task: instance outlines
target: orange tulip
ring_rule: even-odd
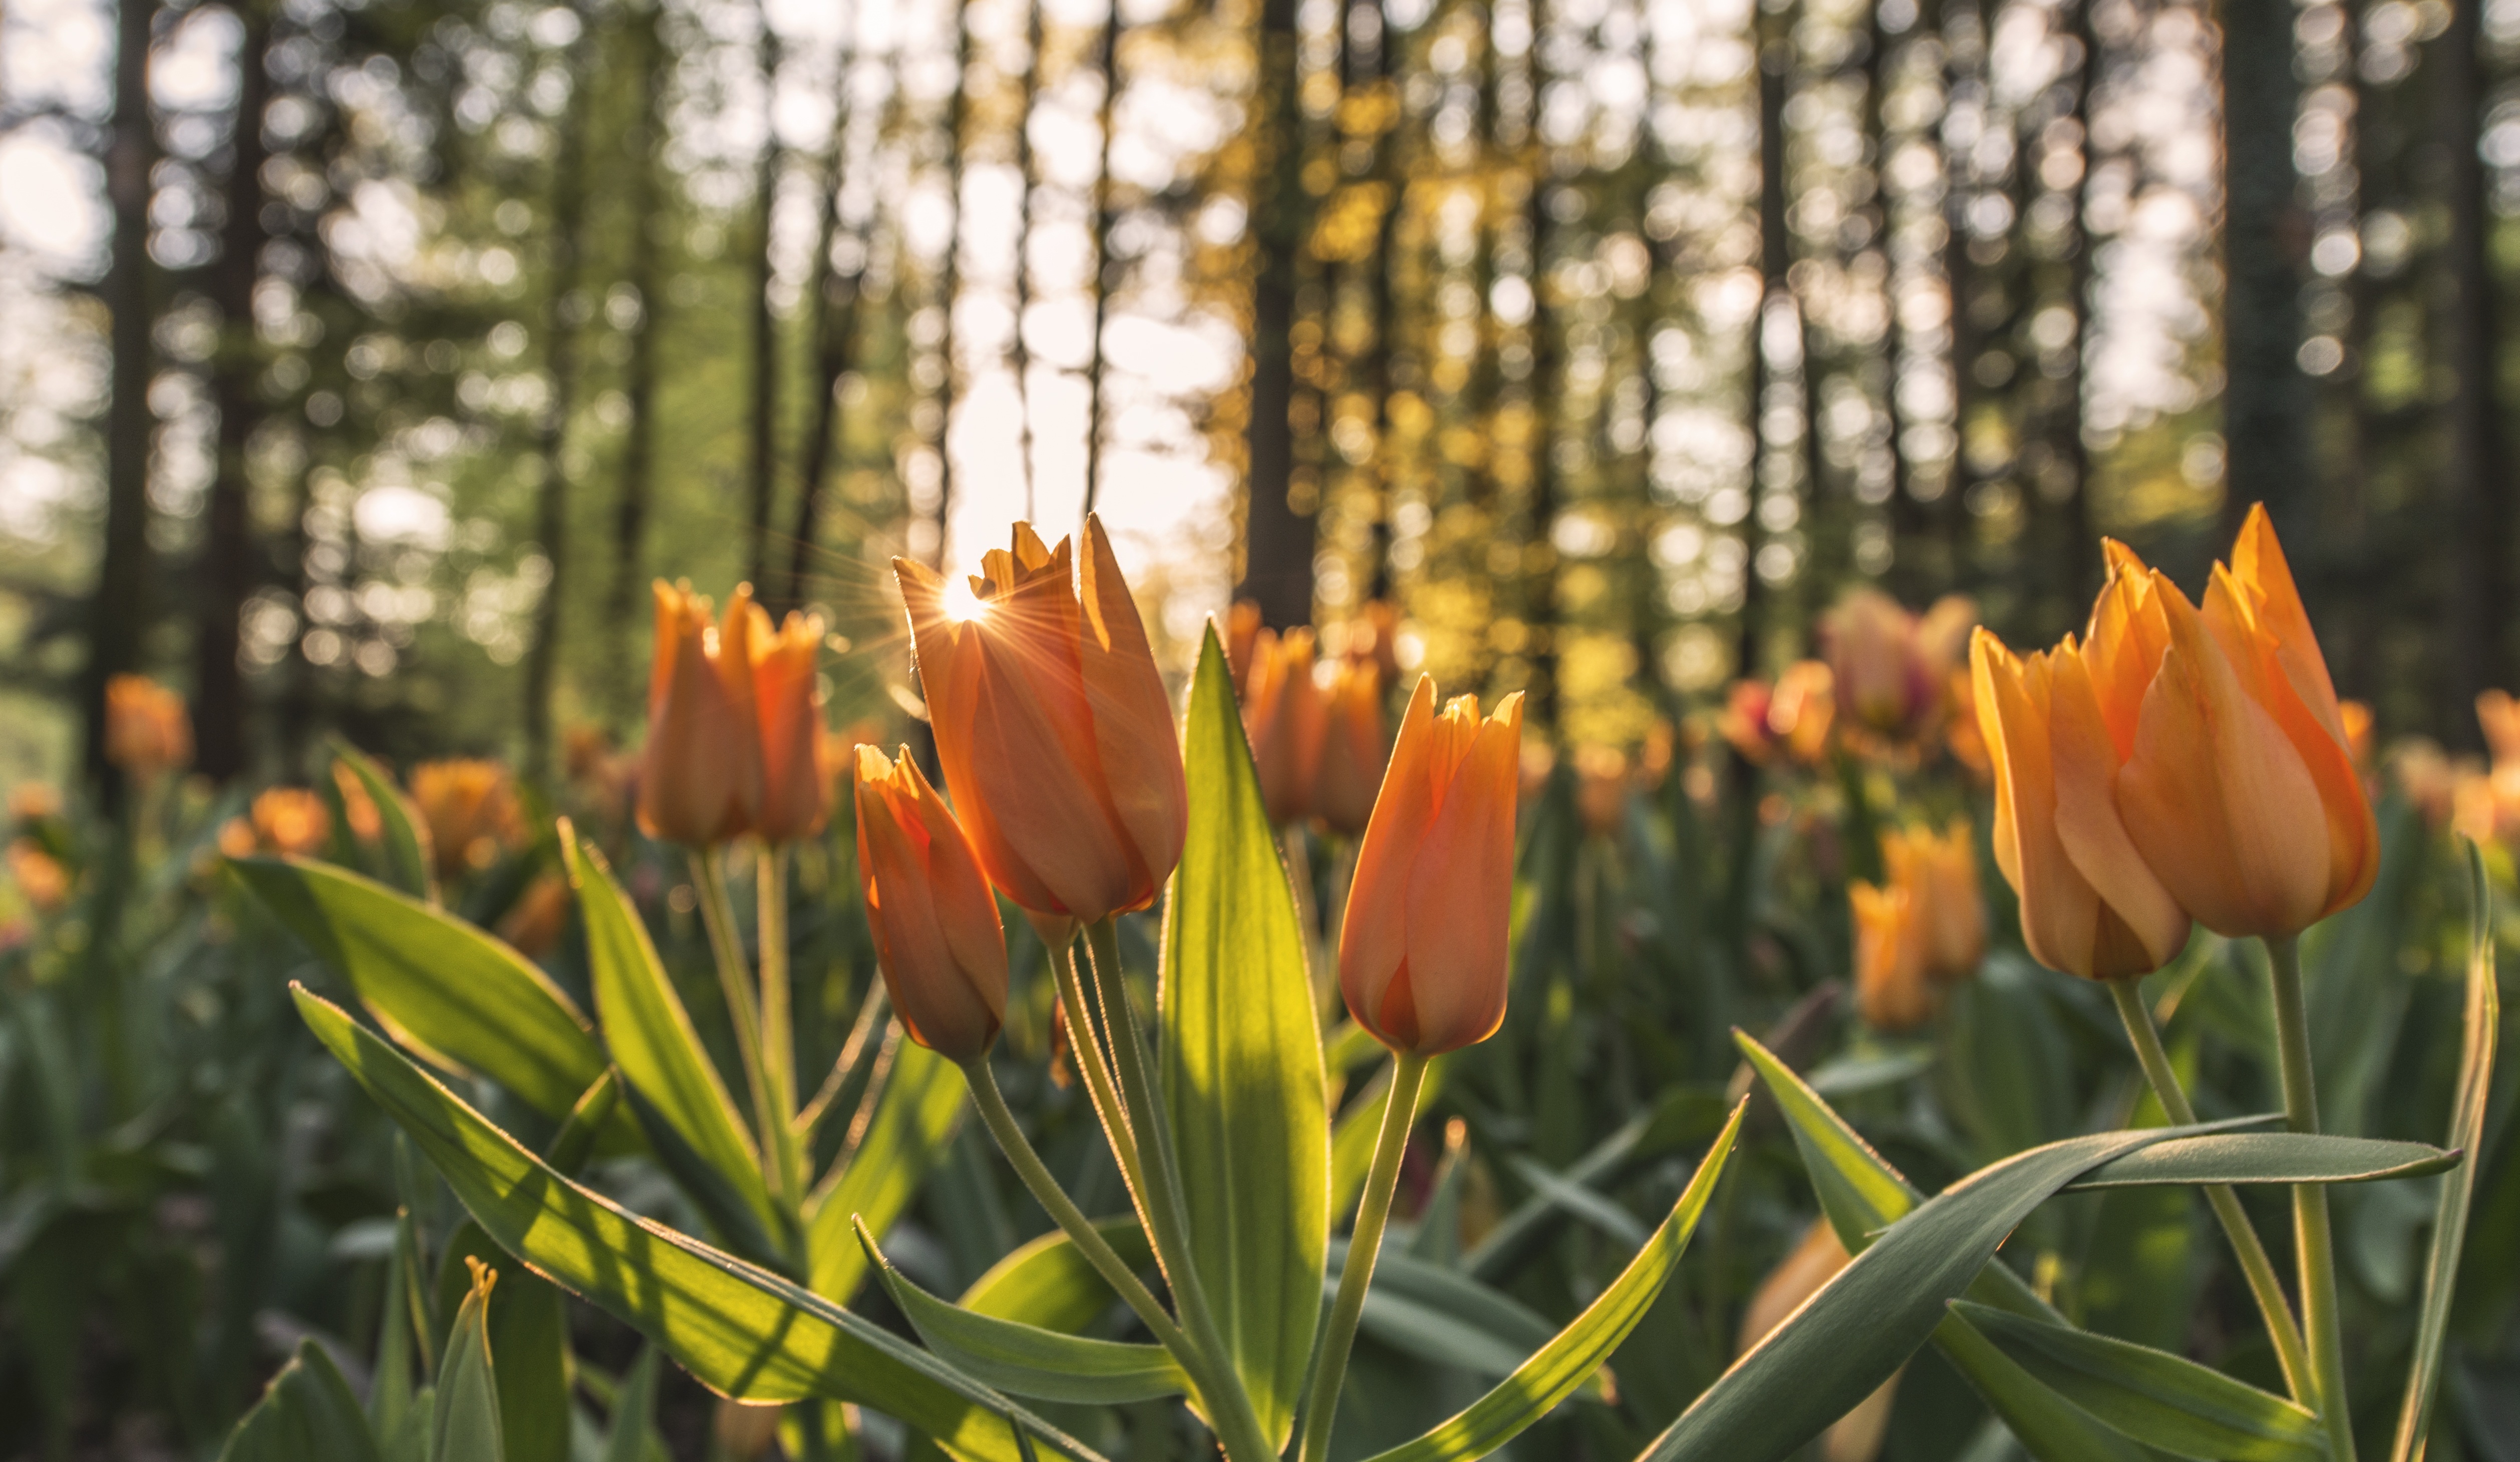
[[[820,616],[790,612],[775,633],[765,612],[753,606],[747,644],[760,743],[763,796],[751,830],[770,843],[788,842],[819,832],[829,814],[819,757],[823,726],[817,696],[818,654],[826,628]]]
[[[1763,1280],[1745,1314],[1736,1350],[1745,1352],[1788,1318],[1852,1262],[1826,1218],[1815,1220],[1798,1246]],[[1899,1379],[1896,1375],[1829,1427],[1821,1438],[1820,1462],[1867,1462],[1878,1454],[1884,1440]]]
[[[1474,1043],[1494,1033],[1504,1016],[1508,970],[1508,930],[1523,697],[1511,693],[1483,723],[1474,696],[1457,697],[1437,716],[1434,682],[1422,676],[1404,715],[1387,774],[1361,844],[1339,943],[1338,969],[1347,1008],[1357,1021],[1393,1050],[1429,1056]]]
[[[997,903],[961,824],[904,749],[896,764],[872,744],[857,749],[857,840],[860,876],[880,966],[894,1007],[915,1040],[960,1063],[982,1057],[1001,1030],[1008,997],[1007,955]]]
[[[1859,1011],[1868,1025],[1885,1032],[1905,1032],[1925,1023],[1934,1010],[1934,989],[1927,977],[1924,933],[1919,917],[1919,900],[1912,889],[1894,884],[1885,888],[1858,880],[1848,889],[1856,929],[1856,983]]]
[[[1254,648],[1263,630],[1263,612],[1257,600],[1238,599],[1229,608],[1226,633],[1226,651],[1238,697],[1245,690],[1254,658]]]
[[[1341,658],[1369,666],[1377,678],[1377,686],[1387,686],[1395,682],[1399,674],[1398,646],[1399,609],[1388,600],[1374,599],[1366,601],[1344,627]]]
[[[488,867],[518,829],[519,814],[512,777],[504,766],[485,759],[448,759],[419,764],[408,776],[412,800],[429,833],[437,875],[446,879]]]
[[[2155,970],[2185,946],[2189,917],[2136,848],[2111,794],[2123,758],[2102,712],[2092,671],[2070,637],[2054,652],[2016,656],[1981,627],[1971,644],[1979,728],[1996,773],[1994,849],[1999,867],[2019,896],[2023,934],[2032,955],[2052,968],[2090,978],[2113,979]]]
[[[1822,619],[1821,636],[1840,702],[1858,724],[1884,734],[1904,733],[1928,717],[1938,703],[1939,689],[1916,651],[1916,616],[1879,591],[1859,588],[1846,593]]]
[[[140,675],[115,675],[107,684],[106,758],[123,772],[144,780],[190,762],[193,752],[192,731],[185,702],[178,693]]]
[[[38,912],[55,912],[68,902],[71,879],[66,867],[32,839],[21,837],[7,845],[5,860],[11,878],[27,906]]]
[[[688,584],[668,585],[659,579],[654,585],[656,623],[648,712],[649,730],[640,775],[638,822],[649,837],[698,847],[726,841],[748,829],[763,797],[748,643],[753,626],[748,586],[737,589],[720,626],[711,628],[709,599],[691,594]]]
[[[2475,709],[2494,761],[2498,766],[2520,766],[2520,701],[2501,689],[2488,689],[2476,698]]]
[[[330,816],[319,795],[304,788],[271,788],[257,795],[249,806],[249,822],[259,848],[286,856],[304,856],[321,849],[330,833]]]
[[[1309,628],[1295,628],[1281,636],[1265,629],[1255,637],[1243,698],[1243,714],[1267,816],[1275,826],[1300,820],[1311,813],[1327,729],[1327,714],[1315,677],[1315,635]]]
[[[2086,660],[2101,716],[2123,763],[2115,801],[2135,846],[2172,895],[2201,923],[2228,936],[2286,937],[2362,898],[2379,864],[2376,822],[2354,763],[2334,688],[2269,519],[2257,507],[2244,523],[2228,567],[2217,564],[2200,612],[2171,582],[2112,543],[2113,579],[2094,611]]]
[[[1895,830],[1882,837],[1884,856],[1892,885],[1909,891],[1912,898],[1925,976],[1941,984],[1973,976],[1984,956],[1987,936],[1984,906],[1968,822],[1956,820],[1940,836],[1926,829]]]
[[[346,762],[336,760],[331,767],[331,775],[342,806],[345,821],[352,836],[362,841],[373,842],[382,835],[383,823],[382,814],[363,782]]]
[[[564,876],[554,870],[539,875],[520,895],[499,921],[497,933],[510,947],[530,959],[538,959],[558,946],[575,907],[575,896]]]
[[[1314,794],[1314,811],[1333,832],[1352,837],[1362,834],[1368,824],[1389,757],[1379,673],[1371,665],[1347,660],[1336,667],[1324,696],[1326,730]]]
[[[1089,516],[1081,572],[1071,578],[1071,541],[1047,550],[1028,524],[1015,525],[1012,551],[991,551],[959,606],[941,576],[906,558],[893,561],[914,633],[918,668],[945,775],[984,869],[1016,904],[1044,919],[1091,921],[1151,904],[1179,860],[1187,829],[1187,793],[1172,710],[1137,609],[1099,519]]]
[[[1621,830],[1631,783],[1629,761],[1624,752],[1604,745],[1580,747],[1575,754],[1577,780],[1576,802],[1580,818],[1589,832],[1598,837],[1614,838]]]

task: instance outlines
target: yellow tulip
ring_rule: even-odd
[[[1855,962],[1858,1008],[1866,1023],[1882,1032],[1906,1032],[1922,1024],[1933,1014],[1935,992],[1926,972],[1925,947],[1916,895],[1911,888],[1894,885],[1883,887],[1858,880],[1849,889],[1856,933]]]
[[[1913,901],[1923,970],[1928,979],[1946,984],[1972,976],[1985,955],[1986,916],[1968,822],[1954,820],[1940,836],[1927,829],[1893,830],[1882,838],[1884,857],[1892,885],[1907,890]]]
[[[1351,1015],[1389,1048],[1425,1057],[1486,1040],[1504,1018],[1508,969],[1508,925],[1520,753],[1522,696],[1512,693],[1483,722],[1474,696],[1461,696],[1436,715],[1433,680],[1421,678],[1403,717],[1391,761],[1359,850],[1337,955],[1342,993]]]
[[[1187,831],[1187,793],[1172,711],[1138,612],[1099,519],[1088,517],[1084,559],[1072,577],[1070,540],[1048,550],[1027,523],[1014,526],[1012,551],[991,551],[968,599],[951,599],[943,577],[908,559],[893,563],[914,633],[918,668],[946,781],[983,866],[999,888],[1056,932],[1067,920],[1088,922],[1151,904],[1178,861]]]
[[[747,641],[754,706],[760,738],[762,800],[751,829],[765,841],[779,844],[818,833],[827,819],[826,784],[819,759],[823,727],[817,695],[817,659],[825,629],[821,617],[790,612],[776,631],[771,630],[767,614],[756,607]]]
[[[749,587],[739,587],[720,625],[711,627],[709,599],[660,580],[655,583],[656,625],[648,711],[649,729],[641,769],[637,817],[640,826],[651,838],[700,847],[728,841],[748,829],[760,804],[762,789],[748,643],[751,627]]]
[[[1315,635],[1309,628],[1295,628],[1282,636],[1264,629],[1255,636],[1242,702],[1244,720],[1268,820],[1276,826],[1301,820],[1314,810],[1315,790],[1327,731],[1327,713],[1315,676]]]
[[[914,1040],[961,1063],[984,1055],[1002,1028],[1008,994],[1007,956],[997,903],[962,826],[904,748],[896,764],[872,744],[857,747],[857,841],[860,877],[880,969],[895,1009]]]
[[[1326,729],[1314,795],[1314,813],[1334,832],[1353,838],[1367,827],[1389,757],[1380,676],[1373,664],[1348,660],[1336,666],[1324,695]]]

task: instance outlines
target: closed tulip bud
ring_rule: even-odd
[[[478,759],[450,759],[423,763],[413,768],[409,779],[412,801],[429,834],[437,874],[444,879],[490,866],[502,847],[518,830],[519,815],[510,773],[497,762]]]
[[[1263,629],[1255,639],[1243,701],[1243,714],[1267,817],[1277,826],[1299,820],[1311,814],[1327,728],[1325,708],[1315,677],[1315,635],[1309,628],[1295,628],[1281,636]]]
[[[1858,1008],[1866,1023],[1882,1032],[1905,1032],[1922,1024],[1933,1014],[1935,992],[1927,977],[1924,932],[1919,916],[1919,900],[1912,889],[1894,884],[1887,888],[1857,880],[1849,888],[1856,934],[1855,963]]]
[[[825,628],[820,616],[790,613],[774,633],[764,612],[755,607],[748,642],[753,699],[760,737],[763,797],[751,829],[766,842],[781,843],[810,836],[822,829],[829,812],[819,755],[823,728],[817,696],[817,661]]]
[[[1403,717],[1391,761],[1360,847],[1339,944],[1338,970],[1347,1008],[1357,1022],[1394,1051],[1429,1056],[1477,1042],[1496,1031],[1506,1008],[1513,831],[1519,770],[1522,696],[1511,693],[1482,722],[1474,695],[1458,697],[1437,715],[1433,680],[1421,678]]]
[[[1916,619],[1902,604],[1875,590],[1858,589],[1847,593],[1822,620],[1821,634],[1840,705],[1861,725],[1879,733],[1903,733],[1925,717],[1940,693],[1916,651]]]
[[[1983,628],[1972,643],[1976,708],[1995,775],[1994,851],[1999,867],[2019,896],[2022,930],[2032,955],[2051,968],[2093,979],[2118,979],[2156,969],[2185,946],[2189,916],[2136,849],[2111,791],[2123,763],[2084,653],[2070,638],[2054,651],[2017,657]]]
[[[710,625],[711,601],[661,580],[655,583],[656,624],[648,710],[649,731],[640,773],[638,825],[652,838],[699,848],[729,840],[749,829],[762,798],[762,781],[748,645],[752,628],[749,587],[738,589],[719,626]]]
[[[2244,523],[2228,567],[2217,564],[2200,611],[2166,578],[2111,544],[2114,577],[2095,610],[2087,651],[2100,713],[2124,761],[2115,798],[2133,843],[2174,898],[2199,922],[2225,936],[2287,937],[2362,899],[2375,876],[2379,854],[2376,822],[2354,763],[2333,686],[2269,519],[2257,507]]]
[[[316,793],[302,788],[271,788],[257,795],[249,806],[249,822],[260,850],[297,858],[319,851],[329,836],[331,820],[323,801]]]
[[[1319,772],[1315,781],[1314,812],[1332,832],[1351,837],[1362,834],[1369,822],[1389,757],[1380,676],[1372,665],[1349,661],[1337,665],[1323,695],[1326,727]]]
[[[1003,930],[993,893],[962,826],[904,748],[897,764],[870,744],[857,748],[857,841],[860,877],[879,964],[894,1008],[915,1040],[960,1063],[984,1056],[1002,1028],[1008,995],[1008,971]]]
[[[992,882],[1042,920],[1089,922],[1151,904],[1178,862],[1187,833],[1187,792],[1172,710],[1137,609],[1099,519],[1089,516],[1081,572],[1071,575],[1071,541],[1048,550],[1027,523],[1015,525],[1012,550],[989,552],[966,600],[950,599],[945,579],[921,564],[894,560],[914,634],[918,668],[947,785],[954,789],[961,819]]]
[[[106,757],[125,774],[144,780],[191,762],[193,751],[192,731],[185,701],[176,691],[139,675],[115,675],[109,680],[106,691]]]
[[[1893,885],[1909,892],[1912,901],[1924,975],[1937,983],[1953,983],[1974,974],[1985,954],[1986,917],[1969,826],[1965,820],[1955,820],[1940,836],[1927,829],[1894,830],[1883,837],[1884,857]]]

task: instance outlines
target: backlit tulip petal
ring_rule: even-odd
[[[1315,642],[1312,630],[1297,627],[1281,636],[1263,629],[1254,642],[1243,701],[1245,725],[1268,820],[1276,826],[1303,820],[1315,810],[1317,783],[1328,730],[1327,713],[1315,676]]]
[[[1331,831],[1351,837],[1361,834],[1370,820],[1388,759],[1379,673],[1370,664],[1350,660],[1337,665],[1324,696],[1325,733],[1314,796],[1315,812]]]
[[[767,615],[755,608],[750,632],[751,678],[762,749],[763,794],[753,832],[774,844],[806,837],[820,830],[828,815],[824,777],[818,759],[823,727],[816,691],[817,662],[825,626],[819,616],[790,613],[777,631],[770,630]]]
[[[857,862],[879,963],[894,1008],[915,1040],[961,1063],[983,1056],[1002,1028],[1007,998],[1007,959],[997,904],[976,857],[956,820],[904,748],[896,764],[871,744],[857,748]]]
[[[661,580],[655,583],[656,626],[649,705],[649,730],[641,768],[638,821],[649,837],[702,847],[735,837],[747,829],[760,800],[760,765],[747,658],[749,591],[741,588],[731,602],[723,629],[712,631],[709,600]]]
[[[2097,699],[2088,662],[2069,639],[2049,659],[2049,743],[2056,801],[2055,822],[2058,838],[2077,870],[2093,886],[2102,906],[2141,945],[2145,969],[2157,967],[2181,952],[2190,935],[2190,919],[2137,850],[2119,812],[2115,790],[2120,762]]]
[[[1858,880],[1848,888],[1856,932],[1856,985],[1859,1010],[1866,1023],[1882,1032],[1907,1032],[1924,1023],[1932,1013],[1935,994],[1926,974],[1924,936],[1919,920],[1919,900],[1910,887],[1880,887]]]

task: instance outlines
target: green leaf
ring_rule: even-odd
[[[1969,1287],[2012,1229],[2048,1198],[2087,1170],[2159,1140],[2211,1130],[2186,1127],[2099,1133],[2043,1145],[1976,1172],[1891,1225],[1797,1312],[1745,1354],[1642,1455],[1648,1462],[1718,1458],[1747,1461],[1784,1456],[1871,1393],[1935,1333],[1948,1302]]]
[[[1186,844],[1171,892],[1159,1000],[1164,1097],[1188,1212],[1192,1263],[1217,1315],[1231,1358],[1252,1400],[1263,1433],[1280,1444],[1287,1438],[1314,1346],[1331,1210],[1321,1033],[1292,889],[1265,813],[1223,647],[1210,624],[1190,696],[1184,758],[1190,806]]]
[[[506,1254],[475,1221],[467,1220],[450,1236],[440,1260],[435,1288],[439,1314],[459,1314],[472,1283],[468,1257],[498,1275],[486,1308],[506,1462],[567,1462],[569,1451],[569,1381],[565,1299],[560,1290]],[[443,1352],[453,1354],[452,1337]]]
[[[616,1389],[608,1420],[603,1462],[646,1462],[654,1407],[660,1353],[653,1346],[645,1347]]]
[[[928,1346],[960,1369],[1012,1394],[1058,1401],[1112,1404],[1189,1393],[1191,1382],[1179,1364],[1163,1347],[1091,1339],[964,1309],[930,1295],[903,1276],[883,1256],[862,1222],[855,1229],[883,1285]]]
[[[1118,1303],[1114,1291],[1065,1234],[1054,1229],[1008,1254],[969,1287],[957,1303],[965,1309],[1071,1334],[1080,1332]],[[1123,1216],[1097,1220],[1095,1227],[1124,1263],[1143,1270],[1151,1261],[1151,1249],[1136,1217]]]
[[[2301,1133],[2225,1133],[2165,1141],[2096,1168],[2069,1185],[2072,1191],[2155,1184],[2300,1183],[2346,1183],[2431,1175],[2457,1164],[2459,1155],[2421,1143]]]
[[[1554,1336],[1554,1326],[1518,1301],[1468,1276],[1386,1244],[1379,1254],[1361,1316],[1361,1330],[1386,1346],[1416,1358],[1494,1380],[1512,1374]],[[1331,1241],[1324,1289],[1326,1296],[1334,1296],[1346,1260],[1348,1241],[1342,1236]],[[1607,1397],[1608,1390],[1601,1373],[1587,1388]]]
[[[255,1406],[242,1419],[219,1453],[219,1462],[376,1462],[377,1452],[373,1437],[355,1396],[323,1347],[310,1339],[301,1342],[295,1355],[278,1372]]]
[[[2307,1409],[2177,1355],[2071,1327],[2048,1323],[1961,1301],[1952,1310],[2052,1391],[2135,1440],[2182,1455],[2241,1462],[2317,1462],[2327,1455],[2326,1438],[2318,1419]]]
[[[1667,1093],[1653,1108],[1631,1119],[1557,1175],[1570,1182],[1593,1186],[1613,1179],[1626,1166],[1655,1152],[1676,1148],[1714,1132],[1727,1118],[1722,1100],[1695,1089],[1682,1088]],[[1514,1209],[1462,1258],[1464,1271],[1484,1281],[1499,1282],[1561,1221],[1567,1213],[1548,1192],[1536,1193]],[[1430,1078],[1442,1068],[1440,1062],[1429,1071]]]
[[[637,1216],[560,1175],[344,1012],[301,988],[292,992],[309,1027],[369,1093],[413,1136],[485,1231],[546,1277],[610,1311],[655,1342],[705,1385],[726,1395],[762,1403],[817,1396],[874,1406],[924,1432],[974,1462],[1019,1462],[1012,1424],[1019,1421],[1033,1439],[1082,1462],[1103,1462],[1092,1449],[990,1389],[821,1296]]]
[[[432,1462],[505,1462],[503,1432],[488,1326],[488,1304],[492,1284],[486,1272],[474,1277],[457,1314],[436,1379]]]
[[[1948,1314],[1933,1332],[1937,1349],[1961,1371],[2018,1441],[2040,1462],[2149,1462],[2155,1454],[2116,1432],[2040,1381],[1956,1313]]]
[[[494,938],[424,903],[347,870],[315,862],[252,859],[230,864],[235,874],[293,932],[345,978],[369,1010],[397,1041],[446,1069],[487,1076],[547,1116],[563,1118],[607,1066],[586,1017],[544,973]]]
[[[1622,1273],[1573,1321],[1513,1373],[1469,1407],[1415,1440],[1376,1455],[1371,1462],[1467,1462],[1496,1451],[1555,1407],[1602,1366],[1659,1296],[1705,1209],[1738,1133],[1744,1106],[1736,1107],[1670,1213]]]
[[[844,1304],[855,1293],[866,1273],[866,1255],[851,1230],[852,1219],[861,1218],[878,1233],[887,1232],[915,1196],[929,1171],[944,1157],[967,1107],[968,1086],[956,1064],[903,1036],[896,1021],[875,1081],[880,1084],[864,1135],[844,1153],[806,1209],[812,1289]]]
[[[1516,1155],[1508,1162],[1514,1173],[1548,1202],[1588,1222],[1613,1240],[1627,1247],[1641,1246],[1646,1235],[1641,1221],[1606,1196],[1580,1181],[1556,1174],[1526,1156]]]
[[[2392,1462],[2418,1462],[2424,1452],[2478,1166],[2472,1157],[2450,1172],[2438,1195],[2412,1356],[2392,1449]],[[2477,846],[2465,844],[2471,886],[2471,932],[2461,1057],[2452,1107],[2448,1143],[2453,1149],[2476,1154],[2492,1093],[2500,1013],[2496,958],[2495,912],[2491,886]]]
[[[591,985],[605,1041],[626,1082],[741,1198],[769,1231],[777,1232],[781,1221],[769,1196],[754,1144],[659,959],[639,913],[613,880],[599,852],[572,832],[563,840],[571,882],[577,892],[585,928]]]
[[[338,736],[331,739],[331,749],[338,760],[351,770],[378,811],[389,882],[398,889],[434,906],[439,895],[434,880],[434,858],[427,824],[404,793],[374,759]]]

